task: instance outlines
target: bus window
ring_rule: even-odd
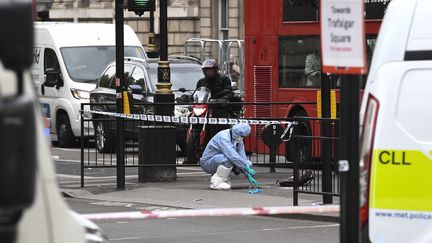
[[[316,82],[319,78],[321,71],[319,56],[320,50],[320,36],[293,36],[291,37],[281,37],[279,40],[279,88],[316,88],[320,87],[320,82]],[[308,60],[308,64],[306,69],[306,60]],[[307,72],[308,77],[305,76]]]
[[[281,37],[279,40],[279,77],[279,81],[278,82],[279,88],[320,88],[321,78],[320,42],[320,36],[291,36],[289,37]],[[374,47],[376,42],[376,36],[367,36],[366,41],[366,56],[368,69],[370,66]],[[340,88],[340,75],[333,74],[328,76],[332,82],[331,88]],[[364,75],[361,86],[362,90],[365,86],[367,75]]]

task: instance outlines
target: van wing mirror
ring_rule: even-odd
[[[35,181],[37,156],[36,149],[36,129],[34,100],[27,96],[22,95],[17,97],[15,96],[0,99],[0,155],[0,212],[19,212],[31,205],[33,201],[35,192]]]
[[[54,68],[47,68],[45,71],[45,77],[44,86],[51,87],[58,86],[60,82],[61,78],[60,71]]]

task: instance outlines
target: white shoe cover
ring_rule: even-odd
[[[228,176],[225,182],[226,183],[231,187],[232,184],[231,183],[230,176]]]
[[[211,189],[220,190],[226,190],[231,188],[231,183],[229,178],[232,168],[228,168],[222,165],[219,165],[217,171],[211,178],[210,183],[210,187]]]

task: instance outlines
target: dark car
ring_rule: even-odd
[[[128,95],[130,103],[130,112],[141,114],[153,114],[153,107],[147,104],[153,103],[154,95],[156,91],[155,83],[151,81],[148,73],[149,67],[148,63],[143,59],[137,58],[125,58],[124,63],[124,79],[128,87]],[[107,67],[97,82],[97,86],[90,94],[91,109],[96,111],[111,112],[116,112],[116,80],[115,76],[116,72],[116,62],[111,62]],[[113,119],[102,115],[95,114],[93,115],[96,144],[96,148],[99,152],[104,153],[114,152],[116,147],[115,138],[115,123]],[[133,123],[126,123],[125,132],[125,138],[137,138],[137,133]]]
[[[153,114],[153,107],[144,105],[153,103],[154,95],[156,91],[158,59],[145,60],[137,58],[125,58],[124,73],[129,92],[131,113],[142,114]],[[172,88],[176,98],[184,94],[192,94],[196,87],[198,80],[203,77],[200,61],[194,58],[177,56],[169,56]],[[115,62],[111,62],[108,66],[99,79],[95,90],[90,93],[90,103],[92,103],[91,109],[99,111],[116,112],[116,95],[115,72],[116,74]],[[102,153],[109,153],[115,151],[115,123],[107,117],[95,114],[93,117],[94,121],[96,144],[96,149]],[[187,127],[183,125],[177,125],[177,143],[182,151],[186,140],[185,135]],[[177,105],[174,112],[176,116],[187,116],[189,113],[189,105]],[[125,134],[125,139],[136,139],[137,133],[133,125],[126,125]]]
[[[170,67],[170,81],[172,84],[171,90],[173,91],[176,99],[186,92],[192,93],[196,89],[196,85],[199,79],[204,77],[203,73],[201,69],[201,60],[191,57],[185,56],[169,55],[168,59]],[[150,78],[155,84],[158,80],[157,73],[158,63],[159,59],[148,59],[147,61],[150,67],[149,72]]]
[[[168,59],[170,67],[170,81],[172,85],[171,89],[175,96],[176,101],[183,103],[186,102],[191,102],[192,93],[195,91],[198,80],[204,77],[201,67],[201,60],[192,57],[184,56],[170,55]],[[182,124],[177,124],[177,144],[182,152],[185,152],[186,142],[186,133],[189,126]],[[157,77],[158,59],[149,59],[148,62],[150,67],[149,74],[152,81],[157,82]],[[190,105],[176,105],[174,109],[174,115],[180,117],[189,115],[191,107]],[[185,96],[191,98],[181,99],[181,96]]]

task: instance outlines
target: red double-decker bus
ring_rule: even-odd
[[[244,0],[244,19],[245,35],[244,44],[245,102],[317,102],[317,91],[321,90],[321,77],[320,44],[319,0]],[[367,59],[369,64],[383,15],[390,0],[365,0],[365,23]],[[246,116],[261,117],[291,117],[298,116],[317,117],[317,104],[289,104],[273,106],[256,106],[252,109],[246,109]],[[319,133],[319,122],[311,122],[307,125],[312,129],[305,129],[299,132],[315,136],[320,135],[306,133]],[[335,90],[338,98],[339,77],[331,75],[331,88]]]

